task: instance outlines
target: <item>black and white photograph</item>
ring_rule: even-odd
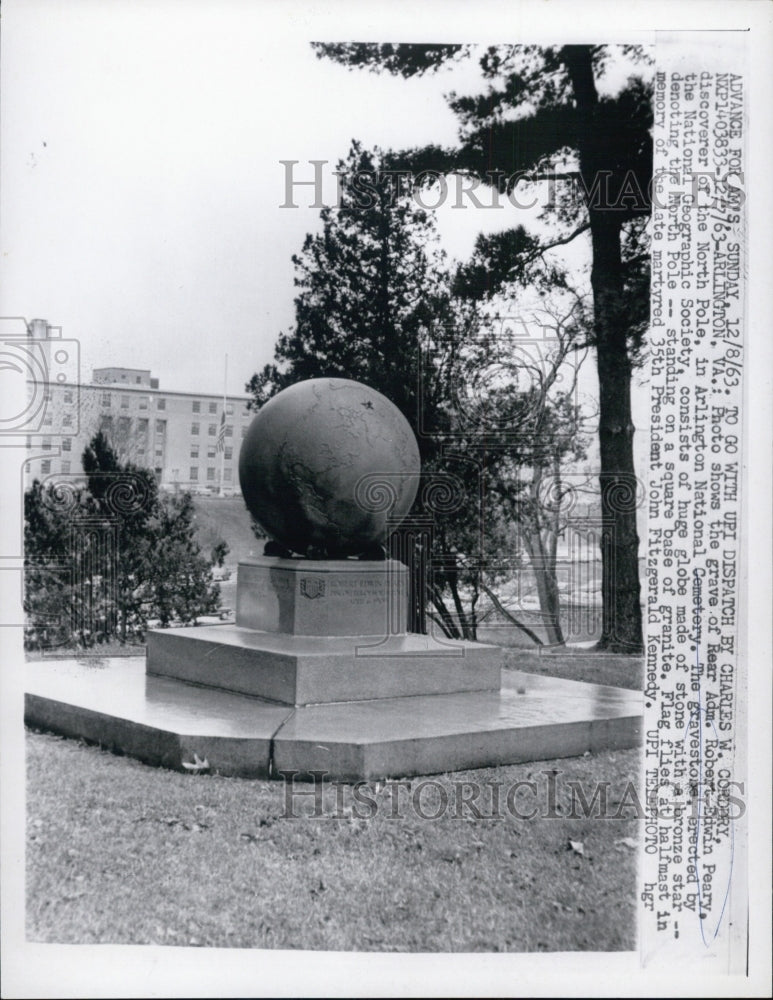
[[[4,0],[0,14],[0,380],[2,384],[2,947],[6,996],[766,996],[770,978],[771,398],[769,193],[772,9],[767,3],[580,3],[334,3]]]

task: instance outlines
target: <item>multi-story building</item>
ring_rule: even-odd
[[[98,430],[104,430],[120,459],[153,470],[162,489],[184,489],[199,493],[228,495],[239,494],[237,465],[241,442],[254,413],[247,409],[248,396],[224,397],[203,393],[162,391],[157,378],[152,378],[149,370],[111,367],[95,369],[90,385],[50,380],[46,385],[40,432],[28,440],[33,453],[28,464],[28,476],[41,478],[52,474],[77,476],[83,472],[81,461],[83,451]]]

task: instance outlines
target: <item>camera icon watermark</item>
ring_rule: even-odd
[[[0,397],[0,435],[72,435],[78,432],[80,404],[80,346],[78,340],[63,337],[61,328],[52,326],[42,319],[27,320],[22,317],[0,317],[0,379],[4,385]]]

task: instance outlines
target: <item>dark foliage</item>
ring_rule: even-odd
[[[87,647],[117,639],[122,642],[142,640],[149,620],[156,619],[161,625],[194,623],[198,616],[215,612],[219,604],[219,587],[212,582],[211,565],[221,563],[227,551],[223,542],[206,560],[195,539],[194,510],[191,494],[161,495],[152,472],[120,461],[101,431],[92,440],[82,456],[86,485],[75,485],[70,481],[34,482],[25,495],[25,609],[28,619],[26,642],[31,648]]]

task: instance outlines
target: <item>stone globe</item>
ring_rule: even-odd
[[[341,558],[371,553],[386,544],[388,535],[406,515],[414,502],[419,482],[420,458],[416,439],[405,417],[385,396],[360,382],[338,378],[319,378],[296,383],[269,400],[255,416],[242,443],[239,461],[240,484],[248,510],[273,540],[293,552],[315,558]]]

